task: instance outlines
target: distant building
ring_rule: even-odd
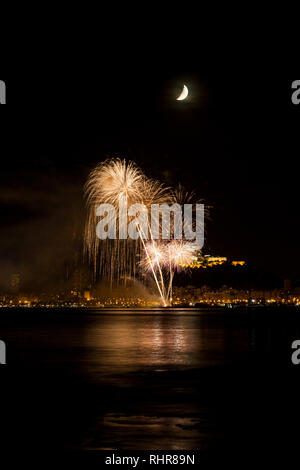
[[[84,298],[89,301],[91,300],[90,290],[89,292],[89,290],[85,290],[84,293]]]
[[[12,274],[10,283],[11,291],[14,293],[18,293],[20,288],[20,274],[14,273],[16,274]]]
[[[223,264],[227,262],[227,257],[215,257],[208,255],[204,257],[206,264],[213,266],[214,265],[219,265]]]
[[[243,261],[234,261],[230,262],[227,257],[225,257],[206,255],[202,256],[200,251],[199,251],[197,260],[188,265],[182,263],[182,267],[187,268],[204,268],[218,266],[226,264],[230,264],[233,266],[245,266],[247,262]]]

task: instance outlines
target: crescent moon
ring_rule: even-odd
[[[187,98],[189,91],[186,85],[185,86],[184,84],[183,89],[180,95],[178,96],[177,100],[180,101],[181,101]]]

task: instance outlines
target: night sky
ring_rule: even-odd
[[[291,80],[274,78],[269,76],[222,73],[209,78],[199,70],[187,68],[170,69],[166,72],[152,65],[148,67],[106,67],[104,62],[97,70],[52,74],[43,72],[12,79],[2,76],[7,82],[7,97],[9,106],[1,107],[1,175],[0,288],[6,290],[11,273],[22,272],[22,282],[28,287],[50,284],[56,279],[64,279],[65,272],[82,259],[80,244],[84,211],[83,186],[90,170],[100,161],[110,156],[119,156],[136,161],[149,176],[158,178],[168,185],[175,185],[180,182],[188,189],[194,189],[211,207],[211,218],[208,222],[204,253],[245,260],[251,265],[266,269],[284,278],[300,280],[300,257],[298,243],[299,195],[299,140],[300,108],[291,103]],[[188,102],[176,102],[184,82],[190,88],[190,96]]]

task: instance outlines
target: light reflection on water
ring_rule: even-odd
[[[194,368],[204,366],[211,363],[218,364],[224,362],[224,349],[226,341],[226,335],[223,328],[218,329],[212,328],[197,316],[183,315],[166,316],[160,315],[121,315],[112,315],[104,317],[95,317],[85,326],[84,343],[90,353],[87,358],[87,362],[95,371],[104,372],[119,373],[148,368],[172,369],[178,367]]]
[[[230,320],[226,315],[215,315],[211,312],[196,310],[162,309],[151,312],[125,310],[109,312],[90,309],[74,313],[69,310],[56,312],[54,316],[50,311],[44,312],[33,311],[34,317],[29,319],[22,311],[21,320],[11,326],[1,326],[5,340],[16,345],[10,348],[10,361],[29,366],[41,364],[71,365],[85,373],[125,373],[142,369],[196,368],[221,364],[245,353],[249,353],[249,334],[248,325]]]
[[[100,311],[90,309],[81,311],[35,312],[32,319],[22,313],[21,320],[11,325],[2,325],[1,333],[9,345],[10,364],[32,368],[35,381],[42,370],[47,383],[51,371],[50,388],[45,384],[46,396],[53,383],[57,385],[59,403],[61,392],[60,382],[63,378],[67,400],[61,406],[66,409],[70,395],[77,406],[71,413],[77,423],[77,413],[82,416],[76,432],[76,445],[82,449],[105,449],[109,448],[140,449],[202,449],[217,441],[222,431],[217,421],[215,407],[222,397],[221,392],[226,384],[223,374],[225,365],[238,364],[249,357],[256,348],[256,331],[251,332],[245,311],[235,316],[220,312],[193,310],[129,311]],[[63,420],[63,413],[56,419]],[[223,410],[228,408],[227,401]],[[68,419],[65,425],[68,430]]]
[[[104,389],[117,390],[117,402],[112,400],[103,416],[99,416],[95,423],[81,443],[81,448],[88,449],[127,448],[125,449],[185,449],[206,448],[210,441],[217,438],[217,432],[214,425],[214,418],[206,407],[198,403],[197,380],[193,371],[211,365],[223,364],[225,360],[226,334],[222,320],[213,325],[212,318],[208,320],[203,316],[186,312],[167,313],[163,310],[154,314],[139,312],[113,312],[107,315],[99,315],[91,316],[85,325],[83,341],[86,353],[82,366],[90,381],[102,385]]]
[[[113,403],[99,419],[81,444],[85,448],[168,449],[184,449],[207,448],[211,442],[219,439],[214,412],[207,405],[205,396],[212,394],[206,390],[213,386],[217,391],[219,386],[199,375],[200,370],[224,365],[249,354],[248,329],[238,322],[235,326],[229,319],[221,315],[216,316],[197,311],[167,311],[162,310],[153,314],[140,312],[115,311],[108,315],[96,315],[91,317],[84,327],[84,343],[87,352],[84,363],[84,370],[92,382],[102,383],[104,387],[113,387],[119,391],[121,398],[120,403]]]

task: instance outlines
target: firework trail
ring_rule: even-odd
[[[172,301],[172,285],[175,272],[180,270],[196,261],[198,248],[193,243],[186,241],[174,239],[168,242],[164,242],[160,241],[156,243],[155,247],[153,247],[152,243],[147,244],[145,249],[143,258],[140,262],[140,267],[145,271],[157,271],[161,269],[163,273],[164,285],[164,297],[166,305],[171,305]]]

